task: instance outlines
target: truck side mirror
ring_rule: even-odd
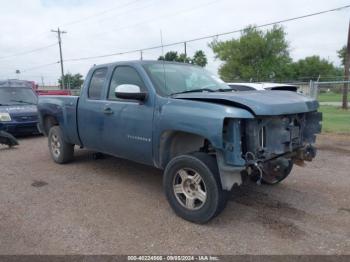
[[[123,85],[118,85],[115,89],[115,95],[117,98],[126,99],[141,100],[141,101],[146,99],[147,94],[146,92],[142,92],[139,86],[131,84],[121,84]]]

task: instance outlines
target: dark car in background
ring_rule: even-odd
[[[36,94],[32,87],[32,83],[30,81],[18,80],[0,80],[0,130],[8,132],[14,135],[20,135],[35,134],[39,133],[37,128],[38,118],[37,103],[38,99]]]

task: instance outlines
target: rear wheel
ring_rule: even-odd
[[[48,137],[49,143],[48,142],[50,153],[52,158],[56,163],[63,164],[68,162],[72,160],[73,159],[74,151],[74,145],[68,143],[64,141],[63,136],[63,134],[60,127],[58,126],[54,126],[50,128]]]
[[[227,194],[222,189],[219,174],[215,157],[209,155],[204,153],[197,152],[190,155],[184,155],[176,157],[169,162],[164,173],[163,186],[169,203],[177,215],[192,222],[199,223],[205,223],[221,212],[225,206],[227,198]]]

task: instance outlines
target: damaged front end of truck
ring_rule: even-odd
[[[316,154],[316,149],[314,146],[316,139],[316,134],[320,133],[321,129],[322,113],[316,111],[304,113],[278,116],[271,116],[259,117],[252,119],[225,119],[223,131],[224,145],[224,150],[218,153],[218,160],[219,168],[224,187],[228,190],[235,184],[241,185],[248,178],[258,183],[275,184],[281,181],[288,176],[291,171],[294,164],[304,166],[304,161],[312,161]],[[232,175],[236,173],[240,175]]]
[[[268,184],[274,184],[279,182],[285,178],[291,171],[293,164],[304,165],[304,161],[311,161],[316,155],[316,149],[314,145],[316,137],[315,135],[321,131],[321,126],[322,114],[318,112],[303,113],[290,115],[257,118],[252,120],[245,120],[242,124],[242,154],[244,158],[246,167],[246,173],[256,179],[259,184],[262,181]]]
[[[230,190],[234,184],[239,185],[247,181],[253,180],[257,183],[275,184],[286,178],[290,173],[294,164],[304,166],[306,161],[312,161],[316,154],[315,142],[317,134],[321,132],[322,113],[317,112],[318,102],[310,98],[290,92],[271,91],[267,93],[260,92],[228,94],[203,94],[185,98],[193,100],[229,105],[245,109],[251,113],[254,117],[250,119],[225,118],[223,125],[223,148],[216,151],[217,160],[223,189]]]

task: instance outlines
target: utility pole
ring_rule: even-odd
[[[184,42],[184,52],[186,58],[187,56],[187,44],[188,43]]]
[[[41,76],[42,88],[43,90],[44,86],[44,78],[45,77]]]
[[[345,81],[349,81],[349,76],[350,58],[350,20],[349,22],[348,36],[347,45],[345,58],[345,62],[344,69],[345,71],[344,75],[344,79]],[[343,90],[342,108],[344,109],[348,109],[348,89],[349,85],[348,83],[344,83]]]
[[[60,56],[61,73],[61,89],[65,89],[64,76],[63,59],[62,51],[61,34],[68,33],[65,31],[61,31],[59,27],[57,30],[51,30],[51,32],[57,33],[58,39],[59,48]]]
[[[143,50],[140,50],[140,59],[142,62],[143,58]]]

